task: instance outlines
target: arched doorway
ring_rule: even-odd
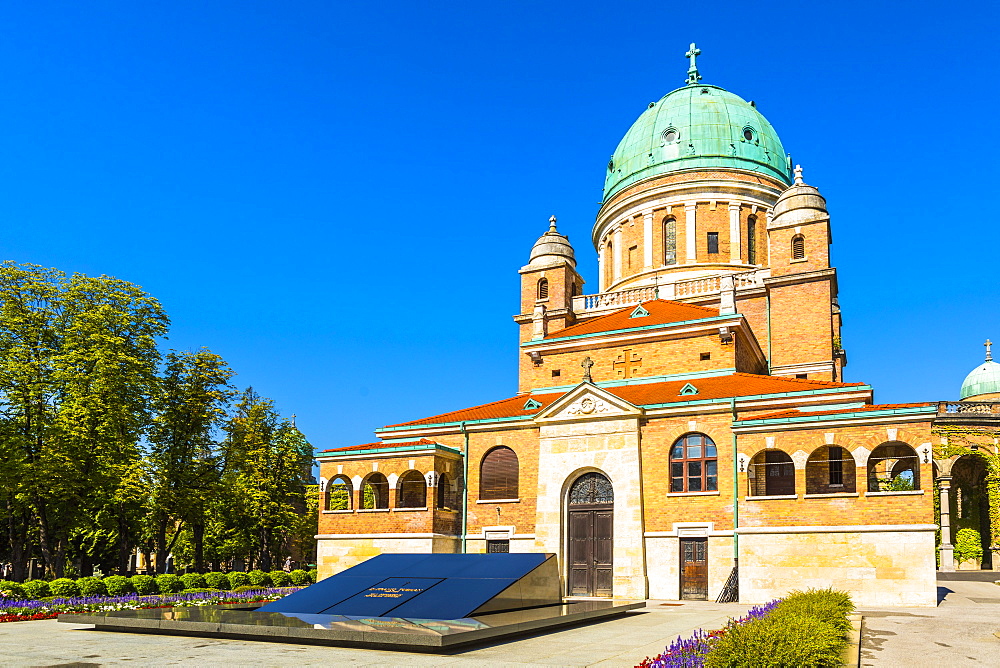
[[[568,505],[568,558],[569,568],[568,587],[570,596],[612,597],[613,519],[614,492],[610,480],[601,473],[587,472],[576,479],[570,487],[567,499]]]
[[[952,475],[949,504],[951,511],[951,544],[959,543],[959,532],[965,529],[971,529],[979,534],[979,542],[982,552],[980,563],[982,569],[992,570],[993,566],[991,549],[992,536],[986,462],[978,456],[966,455],[956,461],[951,470]],[[974,562],[957,564],[963,569],[974,568]],[[956,548],[956,561],[960,557]]]

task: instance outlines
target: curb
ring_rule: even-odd
[[[861,645],[863,633],[864,619],[863,615],[850,615],[849,619],[852,625],[852,629],[848,632],[847,637],[848,643],[842,654],[842,661],[845,668],[860,668],[860,663]]]

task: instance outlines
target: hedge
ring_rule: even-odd
[[[52,595],[63,597],[73,597],[79,595],[79,587],[76,581],[68,578],[59,578],[50,582],[50,590]]]
[[[126,576],[114,575],[101,578],[89,576],[76,579],[64,578],[48,581],[40,579],[31,580],[21,583],[0,579],[0,596],[28,600],[39,600],[47,597],[110,596],[171,594],[189,590],[234,590],[241,587],[250,587],[257,589],[271,587],[306,586],[316,581],[316,570],[296,569],[290,572],[279,570],[268,572],[253,570],[248,573],[238,572],[211,572],[203,574],[190,573],[182,575],[166,574],[157,576],[143,575]]]

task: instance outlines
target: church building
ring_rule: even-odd
[[[376,429],[377,442],[321,451],[318,569],[323,578],[384,552],[541,552],[557,554],[567,596],[766,601],[798,588],[833,586],[850,592],[859,606],[936,605],[935,568],[955,569],[949,511],[960,503],[950,485],[953,464],[972,457],[969,479],[994,475],[999,424],[1000,374],[988,367],[967,402],[874,405],[871,385],[845,381],[837,273],[830,260],[831,220],[824,197],[792,163],[776,132],[751,101],[701,80],[692,43],[686,84],[650,104],[623,137],[605,169],[604,197],[590,239],[599,256],[599,287],[587,295],[572,245],[553,217],[520,268],[518,392],[497,401]],[[991,563],[993,505],[982,493],[975,512],[987,563]],[[936,493],[941,506],[942,541],[937,538]]]

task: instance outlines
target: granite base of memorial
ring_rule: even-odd
[[[383,554],[274,602],[259,606],[215,606],[153,609],[62,615],[58,621],[94,625],[99,630],[166,634],[431,651],[617,616],[646,605],[641,601],[599,600],[563,601],[556,557],[550,554]]]

